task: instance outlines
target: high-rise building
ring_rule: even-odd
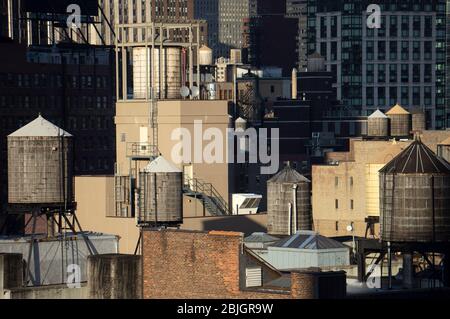
[[[428,128],[444,129],[446,125],[445,83],[446,79],[446,0],[378,1],[381,12],[381,27],[367,24],[371,13],[367,13],[367,8],[373,1],[308,0],[308,54],[317,52],[326,58],[327,69],[336,74],[336,84],[338,99],[351,110],[361,111],[367,114],[379,108],[386,110],[390,106],[399,103],[410,108],[420,107],[425,111]]]
[[[293,17],[298,19],[297,41],[297,45],[296,52],[298,55],[298,60],[297,69],[300,71],[306,71],[307,67],[307,0],[286,0],[286,15],[289,17]]]
[[[101,9],[99,16],[101,23],[101,33],[104,37],[107,44],[114,44],[114,25],[117,23],[123,24],[127,23],[131,24],[155,22],[171,23],[182,22],[186,22],[194,19],[194,0],[181,0],[177,1],[169,0],[100,0],[99,5]],[[143,36],[136,30],[135,34],[130,36],[141,42]],[[206,35],[206,25],[204,31]]]
[[[194,18],[197,19],[205,20],[207,23],[208,34],[207,41],[208,46],[213,50],[213,55],[217,58],[221,56],[220,52],[219,37],[219,4],[220,0],[194,0]]]
[[[195,18],[206,20],[208,24],[208,44],[213,50],[213,54],[216,59],[220,57],[229,58],[231,49],[241,49],[243,53],[243,62],[248,62],[256,66],[266,65],[283,67],[283,69],[292,69],[296,63],[291,57],[295,54],[296,19],[286,18],[286,2],[277,0],[195,0]]]
[[[247,52],[247,59],[249,63],[257,67],[268,66],[274,66],[282,68],[284,76],[290,76],[293,67],[296,67],[298,60],[296,52],[298,19],[294,17],[286,17],[286,2],[275,0],[251,0],[250,3],[251,12],[248,25],[244,30],[245,47]]]

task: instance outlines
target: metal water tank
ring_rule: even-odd
[[[176,99],[180,98],[181,80],[181,47],[177,46],[170,46],[166,45],[162,50],[162,54],[160,56],[160,48],[153,49],[142,47],[133,48],[133,95],[135,99],[143,99],[150,96],[152,87],[156,97],[163,99]],[[152,73],[152,60],[154,68]],[[148,84],[148,90],[145,89]],[[152,82],[153,75],[153,84]]]
[[[182,96],[180,95],[181,83],[181,47],[177,46],[171,46],[162,48],[161,64],[160,61],[160,49],[156,48],[153,50],[154,54],[154,86],[156,94],[162,99],[178,99]]]
[[[160,156],[149,164],[140,174],[139,181],[140,187],[139,210],[139,222],[144,223],[169,224],[178,224],[182,223],[183,217],[182,209],[183,205],[182,200],[182,171],[164,158]]]
[[[60,204],[73,201],[73,146],[72,135],[48,121],[39,115],[36,119],[13,133],[7,137],[8,149],[8,200],[10,204]]]
[[[269,234],[278,235],[292,235],[298,230],[312,230],[311,188],[311,182],[288,165],[284,168],[267,182],[267,191],[268,223],[267,228]]]
[[[213,54],[212,49],[205,45],[204,45],[200,47],[199,52],[199,64],[202,66],[208,66],[213,65]]]
[[[389,135],[389,118],[382,112],[380,110],[376,110],[375,112],[371,114],[368,118],[368,128],[367,135],[370,137],[388,137]]]
[[[438,144],[438,155],[443,158],[447,161],[450,162],[450,137]]]
[[[411,145],[380,170],[380,206],[381,240],[392,242],[419,242],[423,243],[446,242],[450,241],[450,164],[438,156],[420,141],[414,141]]]
[[[389,110],[386,114],[390,120],[390,135],[393,137],[402,138],[409,137],[411,133],[412,126],[411,119],[411,114],[398,104],[397,103],[394,107]]]

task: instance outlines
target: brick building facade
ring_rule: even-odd
[[[143,299],[163,298],[168,299],[224,299],[295,299],[329,297],[345,297],[345,274],[341,272],[292,272],[289,276],[281,274],[271,266],[260,259],[249,250],[243,247],[243,233],[217,231],[205,232],[143,229],[142,233],[143,271]],[[262,286],[249,288],[246,285],[246,268],[261,266]]]

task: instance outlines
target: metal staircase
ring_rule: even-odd
[[[230,211],[227,203],[211,183],[207,183],[196,178],[187,178],[185,177],[184,181],[183,190],[184,194],[188,196],[196,198],[202,200],[204,207],[212,216],[221,216],[230,215]]]

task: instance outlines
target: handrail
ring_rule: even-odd
[[[186,186],[192,191],[204,194],[212,200],[216,206],[227,214],[229,214],[229,208],[226,202],[217,190],[212,183],[208,183],[200,180],[196,178],[192,178],[184,177],[184,186]]]
[[[127,156],[155,156],[155,157],[159,155],[158,147],[154,145],[149,143],[131,142],[132,143],[127,143],[127,148],[126,150]]]

